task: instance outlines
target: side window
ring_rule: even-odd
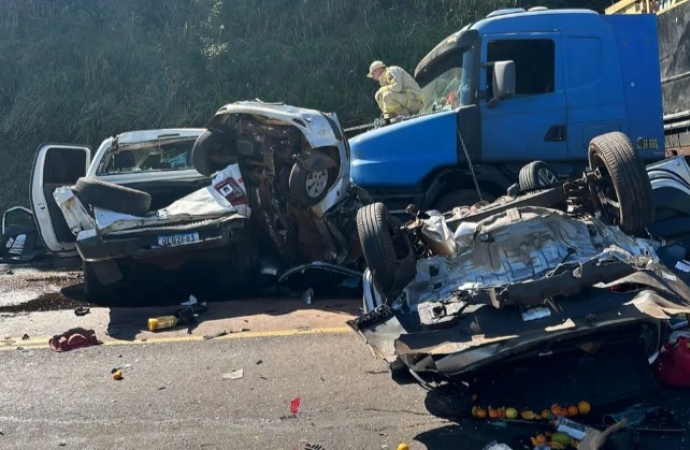
[[[522,39],[518,40],[497,40],[488,42],[487,62],[504,61],[511,60],[515,62],[516,78],[516,96],[544,94],[554,92],[555,78],[555,42],[550,39]],[[493,66],[489,66],[487,72],[487,90],[489,98],[493,98],[492,85]]]

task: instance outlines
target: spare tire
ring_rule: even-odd
[[[557,173],[546,163],[542,161],[534,161],[524,166],[520,171],[518,177],[518,181],[521,191],[533,191],[548,188],[557,185],[560,181]]]
[[[226,139],[225,135],[217,131],[205,130],[196,140],[192,150],[192,163],[194,167],[201,175],[208,176],[212,175],[225,168],[228,164],[224,165],[214,160],[213,156],[221,153],[222,147]]]
[[[140,217],[145,215],[149,210],[151,203],[151,197],[148,193],[112,183],[93,178],[82,178],[77,179],[76,185],[71,187],[81,201],[90,205],[112,211]]]
[[[611,132],[594,138],[590,143],[588,150],[589,165],[598,177],[597,184],[598,198],[602,205],[602,212],[612,225],[618,225],[623,232],[634,235],[642,232],[653,223],[655,214],[652,186],[644,164],[626,135],[619,132]]]
[[[389,294],[396,281],[401,281],[406,284],[410,280],[396,280],[396,276],[399,270],[400,262],[410,257],[411,247],[407,235],[400,233],[396,226],[385,205],[381,203],[375,203],[361,207],[357,214],[357,229],[365,261],[372,275],[374,284],[378,291],[385,296]]]

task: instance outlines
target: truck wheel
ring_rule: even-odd
[[[542,161],[534,161],[524,166],[520,171],[518,177],[519,186],[522,191],[532,191],[551,187],[559,183],[559,179],[558,175],[549,165]]]
[[[386,297],[393,287],[400,264],[410,253],[412,248],[408,238],[395,224],[385,205],[381,203],[374,203],[358,209],[357,218],[357,229],[365,261],[371,272],[374,284],[378,291]],[[406,284],[410,280],[399,280]]]
[[[337,172],[333,169],[325,168],[319,171],[313,172],[307,170],[299,163],[295,163],[292,168],[289,177],[289,189],[291,201],[297,205],[304,207],[310,207],[315,205],[324,199],[333,183]]]
[[[471,206],[479,202],[479,198],[475,189],[465,189],[463,190],[453,191],[443,196],[433,204],[432,208],[440,212],[444,213],[452,210],[453,208],[461,206]],[[482,192],[483,201],[493,202],[496,198],[494,196],[483,191]]]
[[[72,190],[77,193],[79,199],[83,202],[93,206],[124,214],[127,214],[140,217],[145,215],[149,210],[151,203],[151,197],[148,193],[112,183],[105,182],[99,179],[82,177],[77,180],[76,185],[72,187]]]
[[[642,159],[638,155],[631,142],[625,134],[618,132],[611,132],[594,138],[590,143],[588,151],[589,167],[594,171],[597,178],[597,194],[602,206],[602,211],[611,223],[619,226],[622,231],[628,234],[638,234],[653,223],[655,214],[652,187]]]
[[[205,130],[196,140],[192,150],[192,163],[194,167],[201,175],[210,176],[228,166],[214,160],[214,156],[216,156],[221,152],[226,140],[224,135],[219,132],[214,132],[210,130]]]

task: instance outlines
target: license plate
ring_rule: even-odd
[[[194,232],[192,233],[176,234],[174,235],[158,236],[158,245],[161,247],[173,247],[192,244],[195,243],[200,242],[199,232]]]

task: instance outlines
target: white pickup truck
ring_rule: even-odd
[[[30,201],[35,223],[46,249],[52,254],[63,257],[76,256],[75,242],[76,237],[67,224],[64,217],[53,196],[53,192],[60,187],[74,185],[82,176],[89,180],[99,180],[135,189],[147,193],[150,197],[141,196],[135,197],[133,202],[119,206],[120,212],[135,214],[141,210],[156,209],[166,206],[178,199],[208,184],[209,177],[200,174],[192,164],[192,147],[204,129],[188,128],[132,131],[107,138],[101,144],[92,159],[89,146],[54,144],[45,144],[40,147],[34,161],[30,187]],[[100,196],[95,201],[99,206],[108,209],[113,200],[106,196]]]

